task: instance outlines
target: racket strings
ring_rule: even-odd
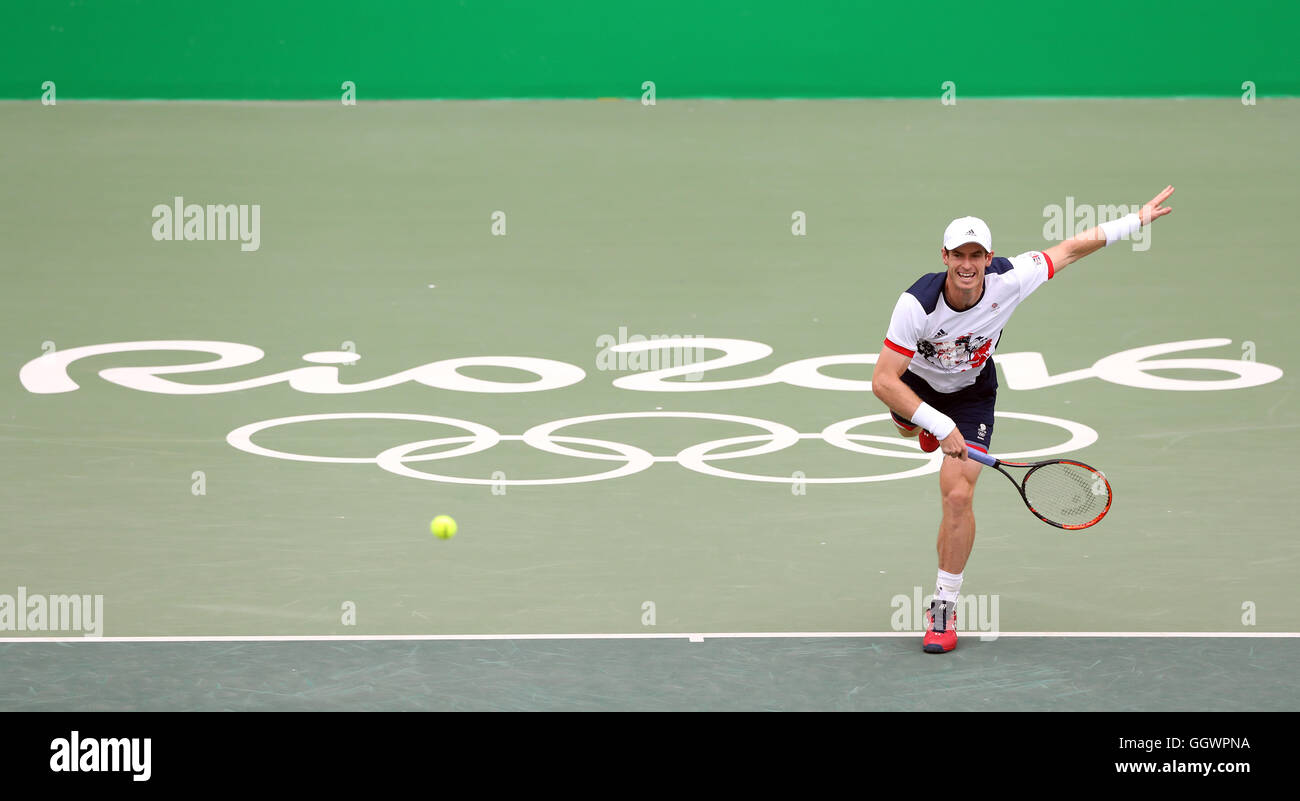
[[[1043,516],[1062,524],[1077,525],[1092,521],[1106,509],[1110,501],[1110,492],[1106,481],[1091,469],[1077,464],[1057,463],[1043,466],[1031,472],[1025,480],[1024,489],[1027,502]]]

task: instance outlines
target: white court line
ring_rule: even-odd
[[[281,642],[460,641],[551,640],[685,639],[693,643],[709,639],[735,639],[908,638],[920,636],[921,631],[849,632],[662,633],[525,634],[395,635],[255,635],[187,636],[98,637],[90,636],[62,637],[0,637],[0,643],[79,643],[83,642],[130,643]],[[1300,638],[1299,632],[988,632],[959,630],[960,634],[970,637],[1005,638],[1209,638],[1220,639],[1243,638],[1247,639]]]

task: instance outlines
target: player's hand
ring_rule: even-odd
[[[945,438],[940,443],[940,447],[945,456],[964,460],[968,458],[966,441],[958,428],[954,427],[953,431]]]
[[[1170,185],[1163,190],[1154,198],[1142,207],[1139,213],[1140,220],[1142,225],[1148,225],[1156,219],[1167,214],[1172,212],[1172,209],[1167,207],[1161,207],[1161,204],[1175,192],[1174,186]]]

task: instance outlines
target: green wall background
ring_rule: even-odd
[[[1243,81],[1254,81],[1259,96],[1300,95],[1300,69],[1290,41],[1300,26],[1300,1],[1246,0],[1241,2],[1098,0],[1070,5],[1021,0],[982,4],[944,0],[916,4],[809,0],[796,4],[766,0],[658,0],[638,3],[613,0],[438,0],[177,2],[173,0],[8,0],[0,5],[0,98],[37,99],[44,81],[55,81],[59,99],[330,99],[340,97],[342,81],[355,81],[359,99],[542,97],[640,97],[642,81],[655,81],[658,97],[938,97],[943,81],[955,81],[958,96],[1241,96]]]

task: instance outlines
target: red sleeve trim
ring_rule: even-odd
[[[910,358],[914,357],[915,351],[907,349],[897,344],[886,338],[883,344],[892,350]]]
[[[1054,275],[1054,266],[1050,257],[1046,252],[1042,252],[1043,255],[1047,262],[1048,268],[1048,275],[1049,281]]]

